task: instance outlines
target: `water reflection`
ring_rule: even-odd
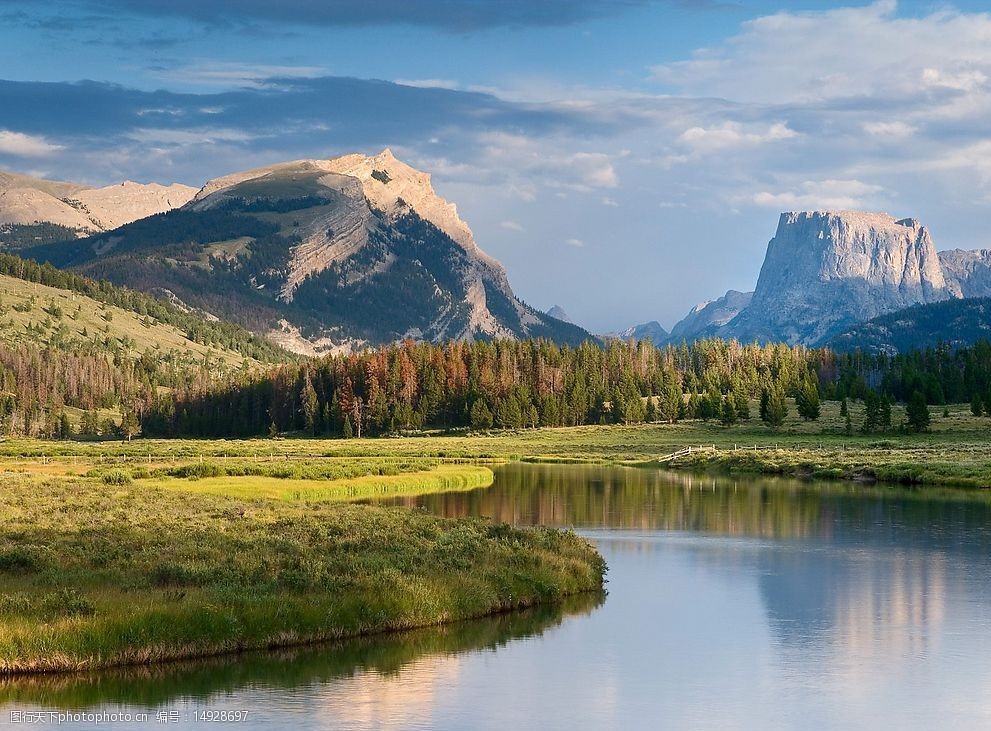
[[[591,529],[597,528],[701,532],[711,534],[779,539],[814,538],[845,541],[904,542],[907,536],[921,545],[986,553],[991,546],[991,495],[983,492],[868,486],[853,483],[804,481],[764,477],[712,477],[688,473],[607,466],[510,464],[497,469],[495,484],[489,489],[386,500],[396,505],[419,506],[446,516],[480,516],[515,524],[536,524]]]
[[[451,516],[483,516],[514,523],[574,527],[595,541],[610,565],[608,599],[586,598],[583,603],[391,637],[373,638],[329,648],[174,667],[0,684],[0,703],[42,707],[251,708],[251,728],[447,729],[614,728],[768,729],[991,728],[991,531],[991,495],[975,491],[942,491],[756,478],[720,478],[612,467],[515,464],[498,469],[493,487],[481,490],[387,501]]]
[[[335,643],[153,666],[114,669],[96,672],[0,679],[0,706],[75,709],[134,705],[147,708],[161,707],[179,699],[207,702],[245,688],[267,688],[275,691],[351,683],[358,677],[366,684],[380,678],[384,684],[401,673],[410,677],[435,675],[439,672],[456,672],[457,656],[470,651],[496,651],[516,639],[535,638],[560,625],[565,618],[585,615],[600,605],[605,598],[599,593],[568,598],[561,604],[508,613],[482,619],[390,635],[373,636]],[[420,682],[394,697],[395,703],[429,702],[428,683]]]

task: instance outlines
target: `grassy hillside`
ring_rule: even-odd
[[[189,362],[209,362],[229,367],[240,367],[243,363],[256,364],[260,362],[222,346],[205,345],[191,340],[186,333],[174,325],[164,323],[154,318],[99,301],[78,293],[0,274],[0,339],[9,344],[30,343],[45,347],[78,351],[102,350],[108,353],[121,353],[135,358],[150,350],[163,355],[173,352]]]

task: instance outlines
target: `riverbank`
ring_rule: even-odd
[[[174,481],[195,489],[156,486],[155,479],[117,469],[88,477],[4,474],[0,486],[0,674],[71,671],[208,656],[395,631],[462,620],[559,600],[565,596],[601,590],[605,565],[592,546],[572,533],[546,529],[516,529],[480,520],[447,520],[411,510],[345,503],[326,493],[320,501],[292,499],[291,495],[251,498],[195,490],[197,484],[213,478]],[[418,483],[406,488],[425,487],[424,475],[414,471],[394,478]],[[478,467],[461,471],[467,482],[485,477]],[[456,481],[454,468],[442,470],[442,480]],[[330,483],[314,489],[332,490]]]

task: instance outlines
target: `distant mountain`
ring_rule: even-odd
[[[554,305],[548,310],[546,314],[560,321],[573,324],[572,321],[565,310],[558,305]]]
[[[618,338],[624,340],[628,340],[632,339],[638,341],[648,338],[656,345],[660,345],[666,342],[669,336],[668,332],[656,321],[649,322],[634,326],[617,333],[611,333],[604,336],[606,338]]]
[[[673,327],[669,337],[671,342],[691,341],[713,335],[722,327],[738,315],[744,308],[748,306],[753,296],[753,292],[741,292],[734,290],[729,290],[726,294],[719,298],[698,304],[680,321]]]
[[[789,343],[810,344],[820,342],[850,325],[915,304],[942,300],[952,297],[929,231],[914,219],[899,219],[876,213],[818,211],[781,214],[776,234],[770,242],[751,303],[723,329],[741,340],[782,340]]]
[[[991,339],[991,298],[969,298],[948,300],[929,304],[918,305],[881,316],[852,327],[831,340],[829,345],[837,350],[846,351],[858,349],[870,352],[892,354],[910,349],[932,347],[940,343],[946,343],[952,346],[969,345],[981,339]]]
[[[722,298],[696,307],[672,331],[672,340],[717,336],[745,341],[781,341],[793,344],[815,345],[827,342],[858,324],[918,304],[929,304],[962,297],[991,296],[991,251],[937,251],[927,228],[914,218],[896,219],[886,214],[842,211],[783,212],[775,235],[769,243],[755,291],[751,294],[732,291]]]
[[[387,150],[376,156],[351,155],[329,160],[300,160],[237,173],[210,181],[183,207],[79,240],[35,246],[25,252],[33,258],[147,291],[166,291],[179,301],[239,323],[301,353],[311,354],[392,342],[407,337],[432,341],[540,337],[573,344],[590,337],[586,331],[530,308],[515,297],[501,264],[478,247],[468,226],[459,217],[455,206],[434,193],[428,174],[411,168]]]
[[[38,179],[12,173],[0,172],[0,246],[13,249],[88,234],[107,231],[141,218],[182,206],[196,194],[198,189],[182,185],[139,184],[130,181],[99,188],[94,188],[74,183]]]

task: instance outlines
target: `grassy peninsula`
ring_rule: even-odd
[[[222,462],[215,469],[195,468],[184,478],[141,467],[91,468],[89,477],[66,474],[72,469],[4,474],[0,487],[0,674],[77,670],[196,657],[392,631],[455,621],[558,600],[568,595],[601,589],[605,564],[591,546],[573,533],[542,529],[518,529],[476,520],[446,520],[412,510],[348,503],[357,493],[463,487],[491,482],[488,468],[460,465],[331,480],[310,479],[309,494],[292,477],[197,475],[222,471]],[[245,494],[253,479],[264,481],[255,497]],[[282,480],[289,487],[281,492],[270,484]]]

